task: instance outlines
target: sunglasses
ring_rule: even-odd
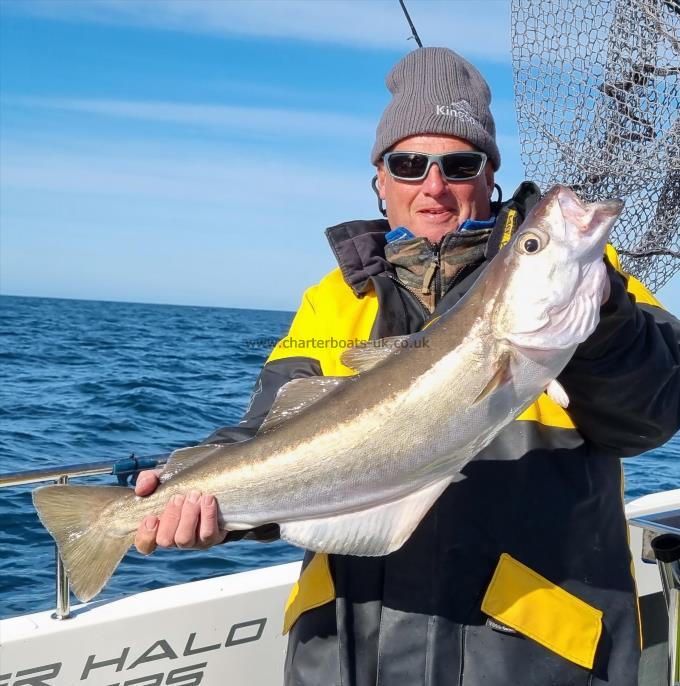
[[[410,181],[420,181],[426,178],[432,164],[437,164],[444,178],[449,181],[465,181],[477,178],[484,169],[488,156],[482,152],[473,151],[455,152],[440,154],[430,154],[414,152],[395,151],[383,154],[383,159],[386,167],[391,176],[396,179]]]

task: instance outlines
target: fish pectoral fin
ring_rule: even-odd
[[[559,406],[566,409],[569,404],[569,397],[562,385],[556,380],[552,380],[548,385],[546,389],[547,395]]]
[[[394,352],[401,349],[410,347],[410,342],[414,335],[415,334],[387,337],[377,340],[365,342],[347,349],[341,355],[340,359],[343,365],[360,373],[370,370],[386,359]]]
[[[483,400],[494,391],[512,380],[511,362],[512,358],[511,352],[507,350],[500,355],[498,365],[494,374],[484,388],[475,399],[473,404],[476,404]]]
[[[161,483],[164,483],[182,471],[212,456],[219,450],[224,451],[225,446],[217,444],[207,444],[203,445],[195,446],[175,450],[168,459],[164,467],[160,477]]]
[[[337,554],[348,554],[360,556],[377,556],[389,554],[402,546],[437,499],[451,482],[451,477],[447,477],[400,499],[350,513],[344,513],[329,517],[280,523],[280,535],[283,540],[313,551]]]
[[[309,377],[292,380],[280,388],[269,412],[259,429],[258,433],[268,430],[297,414],[348,381],[348,377]]]

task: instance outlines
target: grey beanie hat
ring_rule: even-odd
[[[488,84],[476,68],[455,52],[447,48],[425,47],[410,52],[393,67],[386,79],[386,85],[394,96],[384,112],[377,128],[376,139],[371,155],[371,161],[375,165],[389,148],[402,139],[409,136],[429,133],[433,134],[452,135],[463,138],[488,155],[495,170],[500,167],[500,155],[495,139],[495,124],[489,108],[491,95]]]

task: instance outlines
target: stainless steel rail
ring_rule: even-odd
[[[133,457],[115,462],[105,461],[62,466],[57,468],[30,470],[5,474],[0,474],[0,488],[17,486],[51,481],[64,486],[70,478],[100,475],[127,475],[165,464],[168,456],[164,454],[139,458]],[[69,580],[63,562],[55,544],[55,567],[56,607],[52,617],[58,621],[70,618],[70,589]]]
[[[93,462],[81,464],[67,465],[56,468],[29,470],[4,474],[0,474],[0,488],[50,481],[58,482],[60,478],[65,477],[69,478],[99,475],[111,475],[115,473],[114,468],[120,462],[113,462],[109,461]],[[163,454],[137,458],[142,465],[139,470],[129,470],[136,471],[150,468],[146,464],[153,463],[158,466],[165,464],[168,456]]]

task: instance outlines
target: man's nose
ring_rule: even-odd
[[[426,177],[423,181],[423,191],[428,195],[437,196],[444,192],[447,187],[447,183],[442,174],[440,167],[434,162],[430,167],[430,168]]]

